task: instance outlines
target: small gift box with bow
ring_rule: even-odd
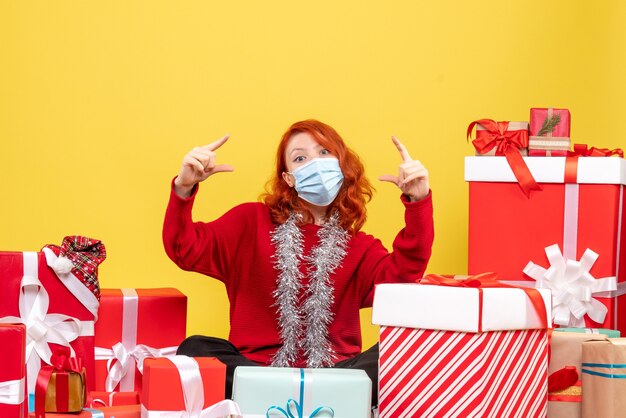
[[[548,329],[550,325],[550,292],[543,289],[525,289],[504,285],[496,280],[495,274],[489,273],[458,280],[449,276],[428,275],[418,284],[381,284],[376,287],[373,306],[372,323],[380,325],[379,394],[379,412],[381,418],[436,416],[476,416],[503,417],[507,416],[532,417],[545,417],[547,405]]]
[[[87,398],[87,394],[85,370],[80,359],[69,357],[69,350],[60,350],[51,355],[51,361],[52,365],[43,366],[40,370],[37,379],[35,394],[35,412],[36,418],[44,418],[46,412],[60,412],[64,413],[71,412],[80,412],[86,404]]]
[[[550,344],[550,359],[548,373],[549,373],[548,414],[549,418],[580,418],[582,414],[582,394],[584,388],[582,384],[582,346],[586,341],[595,340],[607,340],[607,336],[603,334],[592,334],[560,331],[552,333]]]
[[[100,319],[95,326],[96,390],[109,392],[118,391],[134,391],[141,392],[142,374],[142,364],[144,359],[175,354],[178,346],[186,337],[187,297],[178,290],[170,288],[140,289],[128,289],[102,289],[100,309]]]
[[[89,407],[94,408],[129,405],[136,405],[140,404],[140,397],[138,392],[114,392],[92,391],[90,393],[90,402]]]
[[[239,405],[244,417],[293,418],[369,418],[371,405],[371,380],[363,370],[286,368],[270,367],[236,367],[233,385],[233,398]]]
[[[570,112],[566,109],[540,108],[532,108],[530,111],[530,134],[528,148],[529,148],[528,155],[533,156],[566,156],[570,148]]]
[[[586,418],[600,417],[605,418],[626,418],[626,338],[611,338],[604,340],[583,342],[582,347],[582,416]]]
[[[625,234],[624,187],[626,183],[626,160],[610,156],[616,155],[621,157],[622,151],[576,145],[567,157],[525,157],[527,164],[534,177],[543,187],[543,191],[534,193],[529,200],[519,192],[516,177],[506,162],[496,157],[465,157],[465,178],[469,183],[469,224],[468,273],[474,274],[486,271],[497,271],[501,277],[521,285],[542,287],[552,290],[554,323],[559,326],[616,329],[626,332],[626,309],[617,309],[618,305],[626,302],[625,271],[626,267],[625,246],[622,240]]]
[[[27,364],[27,391],[31,397],[34,393],[38,374],[42,365],[50,364],[53,351],[64,347],[70,349],[73,357],[79,357],[87,371],[88,387],[93,382],[94,360],[94,322],[97,317],[100,293],[97,275],[98,266],[106,257],[105,247],[100,241],[80,236],[69,236],[64,238],[61,246],[49,245],[44,247],[41,252],[0,252],[0,270],[3,274],[0,283],[0,322],[16,322],[25,324],[27,328],[27,356],[25,360]]]
[[[180,417],[222,418],[232,415],[237,417],[241,415],[237,404],[229,400],[224,400],[226,372],[226,366],[215,358],[196,358],[176,355],[165,358],[147,358],[144,365],[144,381],[141,395],[142,411],[142,417],[146,418],[171,416]]]
[[[26,331],[26,327],[23,324],[6,324],[0,323],[0,358],[2,358],[0,370],[0,417],[7,418],[23,418],[27,416],[28,412],[28,407],[26,399],[25,374]]]
[[[108,407],[92,408],[83,408],[80,412],[72,413],[53,413],[45,415],[48,418],[141,418],[141,412],[140,405],[136,404],[137,405],[124,405]],[[28,417],[35,418],[35,414],[31,413]]]

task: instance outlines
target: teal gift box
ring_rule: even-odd
[[[605,335],[610,338],[620,338],[620,330],[616,330],[599,328],[554,328],[554,331],[565,332],[585,333],[588,334],[601,334]]]
[[[239,405],[244,418],[363,418],[370,417],[372,381],[363,370],[333,369],[313,369],[262,367],[242,367],[235,368],[233,387],[233,400]]]

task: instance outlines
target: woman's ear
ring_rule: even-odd
[[[292,174],[291,173],[283,172],[282,171],[282,176],[284,181],[290,186],[288,187],[294,187],[295,183],[295,180]]]

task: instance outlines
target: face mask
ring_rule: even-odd
[[[340,168],[337,158],[315,158],[308,163],[294,170],[292,174],[296,179],[295,188],[299,197],[312,204],[319,206],[326,206],[332,203],[336,197],[343,183],[344,178]]]

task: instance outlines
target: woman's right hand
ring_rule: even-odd
[[[216,164],[216,155],[215,151],[219,148],[229,139],[229,134],[210,144],[200,147],[196,147],[186,154],[183,160],[180,172],[174,183],[175,192],[181,197],[185,198],[190,196],[194,186],[198,183],[203,181],[213,174],[220,172],[230,172],[235,170],[233,166],[226,164]]]

